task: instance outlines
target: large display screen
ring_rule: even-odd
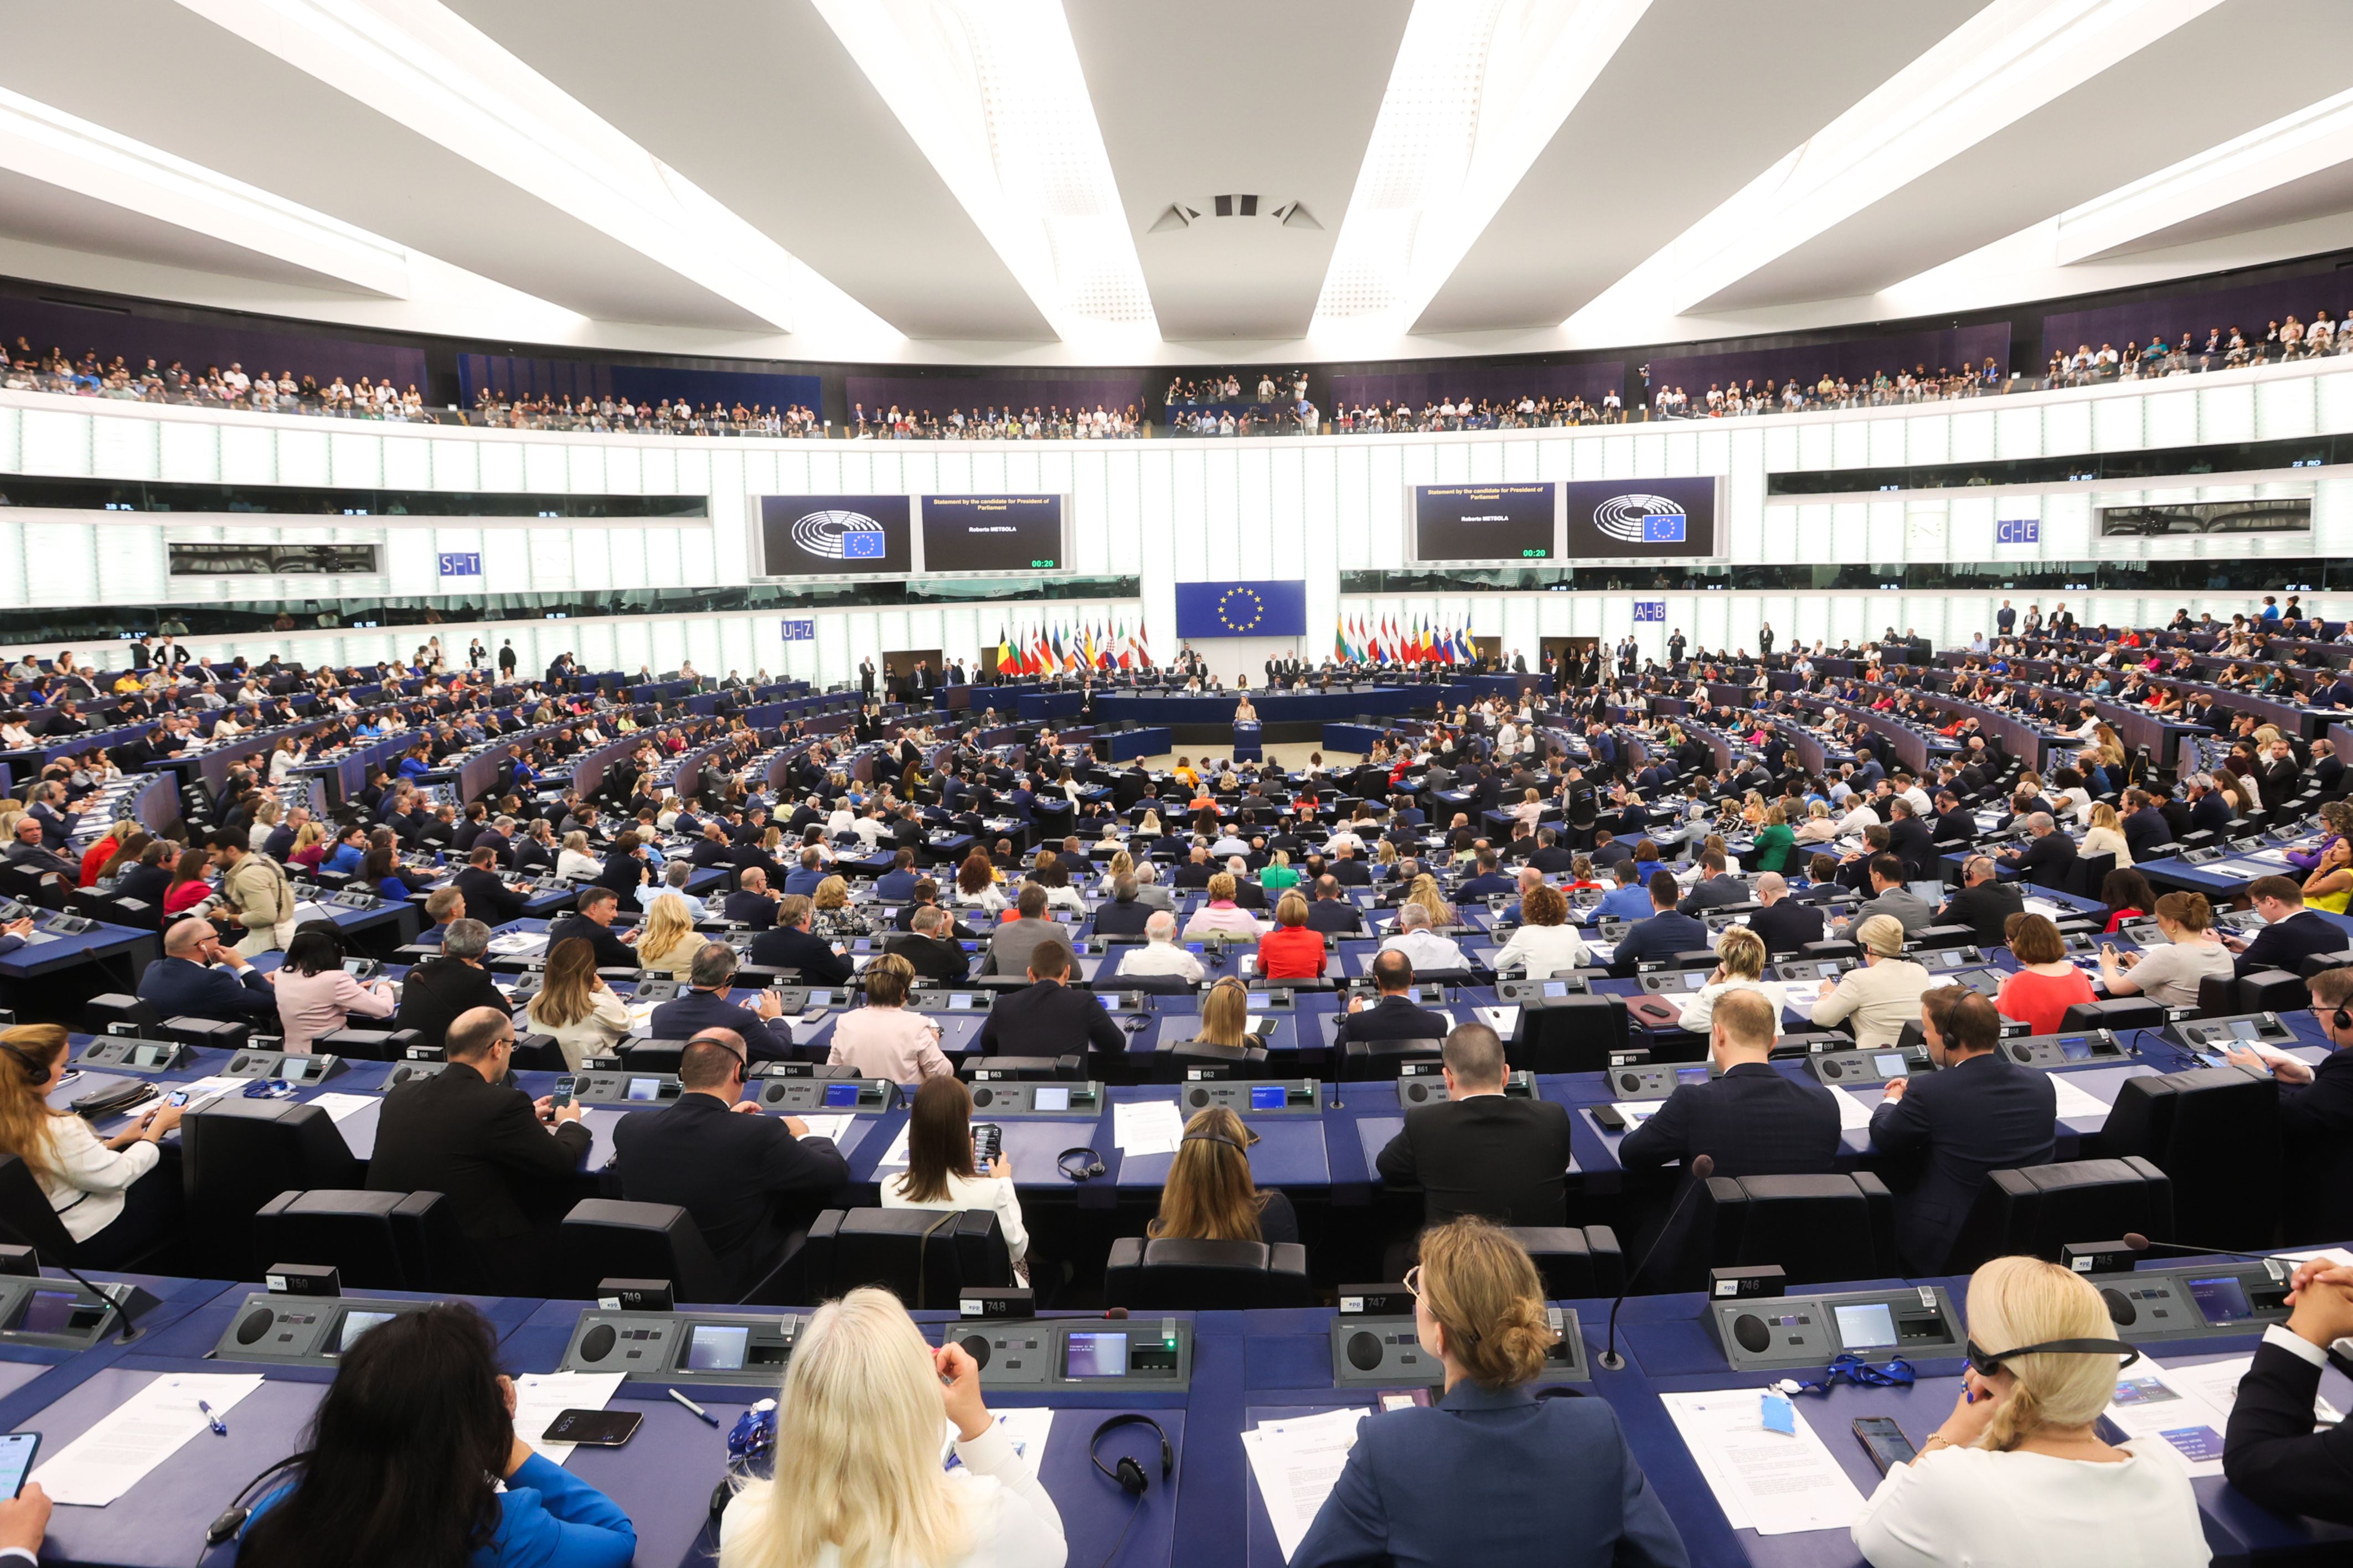
[[[806,495],[759,497],[765,574],[772,576],[900,576],[911,573],[911,501],[905,495]]]
[[[1556,486],[1551,483],[1419,485],[1413,490],[1415,559],[1419,562],[1551,561],[1556,557]]]
[[[1710,477],[1565,482],[1566,559],[1572,564],[1596,560],[1712,557],[1719,553],[1716,542],[1717,479]]]
[[[1064,570],[1063,499],[1060,495],[925,495],[920,501],[925,573],[994,572],[1050,572]]]

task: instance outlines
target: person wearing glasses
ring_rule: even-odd
[[[1972,1276],[1965,1310],[1969,1334],[1962,1391],[1942,1425],[1922,1442],[1915,1459],[1891,1467],[1852,1528],[1852,1541],[1873,1568],[1951,1568],[1968,1563],[2067,1563],[2072,1568],[2201,1568],[2211,1557],[2187,1469],[2169,1445],[2156,1440],[2113,1447],[2097,1436],[2096,1423],[2116,1394],[2118,1371],[2138,1353],[2117,1339],[2106,1305],[2090,1282],[2058,1264],[2010,1256],[1987,1263]]]
[[[1427,1229],[1419,1239],[1420,1264],[1407,1273],[1420,1347],[1443,1365],[1444,1395],[1437,1405],[1390,1410],[1367,1417],[1335,1484],[1290,1562],[1290,1568],[1331,1568],[1373,1563],[1572,1565],[1576,1568],[1680,1568],[1690,1560],[1673,1523],[1630,1451],[1614,1411],[1605,1400],[1577,1398],[1537,1400],[1533,1386],[1557,1336],[1548,1323],[1541,1280],[1528,1255],[1504,1230],[1467,1216]]]
[[[543,1289],[543,1265],[593,1141],[576,1103],[556,1106],[550,1096],[533,1100],[509,1084],[516,1033],[507,1013],[487,1005],[465,1012],[449,1026],[446,1038],[448,1068],[441,1073],[404,1083],[384,1096],[367,1181],[371,1192],[440,1192],[454,1202],[483,1288],[493,1294],[530,1294]]]
[[[2319,1235],[2306,1226],[2353,1225],[2353,966],[2322,970],[2308,981],[2311,1016],[2329,1045],[2329,1053],[2316,1067],[2283,1053],[2261,1054],[2242,1047],[2228,1051],[2231,1064],[2274,1076],[2280,1082],[2278,1121],[2287,1166],[2282,1190],[2290,1194],[2289,1233]]]

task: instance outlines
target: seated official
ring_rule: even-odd
[[[1598,904],[1579,910],[1576,917],[1579,924],[1591,925],[1605,918],[1630,921],[1647,918],[1653,910],[1641,863],[1630,857],[1611,863],[1608,868],[1618,886],[1605,893]]]
[[[1174,914],[1160,910],[1150,914],[1144,928],[1147,940],[1144,948],[1128,948],[1118,954],[1114,976],[1178,975],[1192,984],[1199,984],[1206,973],[1200,957],[1176,942],[1177,927]]]
[[[1999,1053],[2000,1018],[1993,1003],[1962,986],[1945,986],[1926,992],[1918,1005],[1927,1051],[1937,1070],[1917,1079],[1890,1080],[1870,1122],[1871,1146],[1889,1162],[1888,1184],[1894,1189],[1898,1250],[1914,1276],[1939,1274],[1990,1172],[2049,1163],[2055,1150],[2056,1090],[2047,1074],[2012,1062]]]
[[[481,963],[491,937],[488,927],[477,920],[461,918],[451,921],[444,930],[439,956],[412,966],[403,983],[399,1005],[392,1022],[393,1031],[416,1030],[423,1046],[443,1046],[448,1026],[462,1014],[479,1008],[505,1009],[511,1005]],[[561,943],[550,942],[550,962]]]
[[[1220,976],[1201,994],[1197,1030],[1192,1044],[1219,1047],[1237,1050],[1255,1043],[1249,1031],[1250,994],[1245,982],[1234,975]]]
[[[2018,887],[2000,882],[1997,866],[1989,856],[1972,854],[1963,862],[1963,888],[1948,896],[1935,916],[1936,923],[1968,925],[1973,944],[1989,948],[2001,944],[2006,939],[2008,920],[2023,911],[2023,894]]]
[[[2103,984],[2110,996],[2143,994],[2167,1007],[2198,1006],[2200,989],[2204,980],[2227,978],[2232,974],[2232,959],[2213,927],[2211,903],[2202,894],[2177,890],[2157,898],[2152,914],[2164,944],[2145,944],[2140,952],[2120,953],[2112,943],[2103,943],[2100,957]]]
[[[1430,910],[1423,904],[1409,901],[1397,907],[1395,932],[1383,940],[1379,951],[1398,952],[1407,957],[1417,973],[1448,973],[1468,971],[1472,964],[1460,944],[1431,929],[1436,922]]]
[[[1310,929],[1324,934],[1342,935],[1361,935],[1365,929],[1362,914],[1352,899],[1346,897],[1335,878],[1327,873],[1314,880],[1307,923]]]
[[[2000,856],[2023,880],[2049,889],[2062,889],[2078,856],[2077,846],[2068,834],[2056,828],[2052,816],[2047,811],[2030,812],[2024,824],[2030,841],[2025,847],[2000,851]]]
[[[971,961],[960,942],[948,933],[954,921],[948,912],[934,904],[915,907],[912,930],[888,937],[885,945],[887,953],[904,959],[918,978],[945,984],[959,984],[967,978]]]
[[[2314,910],[2306,909],[2301,883],[2285,876],[2264,876],[2253,881],[2246,890],[2251,902],[2267,924],[2251,940],[2227,934],[2221,940],[2235,954],[2234,972],[2241,976],[2274,969],[2299,973],[2303,959],[2313,954],[2344,950],[2349,943],[2347,931]]]
[[[830,1065],[851,1067],[859,1076],[907,1085],[926,1078],[952,1076],[954,1068],[940,1049],[941,1029],[935,1021],[904,1007],[914,975],[907,959],[885,953],[870,963],[863,973],[865,1004],[837,1015],[828,1060]]]
[[[1965,1309],[1973,1363],[1963,1371],[1963,1392],[1913,1461],[1892,1465],[1852,1527],[1852,1541],[1873,1568],[1953,1568],[1974,1563],[2063,1563],[2073,1568],[2202,1568],[2211,1556],[2188,1470],[2168,1443],[2152,1436],[2113,1447],[2099,1436],[2096,1424],[2116,1394],[2119,1365],[2128,1356],[2097,1289],[2061,1265],[2010,1256],[1989,1262],[1972,1276]]]
[[[540,987],[526,1007],[526,1024],[532,1031],[552,1037],[557,1043],[568,1070],[578,1072],[587,1057],[609,1055],[628,1033],[628,1007],[596,971],[594,951],[585,940],[569,939],[550,948]]]
[[[1403,952],[1387,949],[1376,954],[1368,969],[1378,994],[1369,1005],[1361,995],[1349,998],[1348,1010],[1336,1020],[1334,1050],[1343,1051],[1349,1041],[1443,1040],[1450,1027],[1442,1015],[1420,1006],[1411,998],[1415,984],[1413,965]]]
[[[67,1072],[69,1037],[63,1026],[45,1024],[20,1026],[0,1031],[0,1151],[21,1159],[76,1245],[69,1262],[86,1268],[119,1267],[140,1258],[178,1231],[185,1218],[181,1183],[176,1158],[164,1169],[159,1141],[179,1125],[184,1109],[158,1100],[112,1139],[101,1142],[86,1120],[47,1103]]]
[[[2353,966],[2323,971],[2310,979],[2311,1015],[2328,1044],[2329,1053],[2316,1067],[2284,1055],[2264,1057],[2241,1047],[2228,1053],[2232,1064],[2257,1071],[2268,1071],[2279,1081],[2279,1131],[2287,1167],[2282,1191],[2288,1195],[2289,1233],[2315,1237],[2337,1233],[2314,1227],[2353,1226]]]
[[[751,1009],[733,1003],[730,994],[740,961],[735,951],[724,942],[710,942],[702,946],[689,974],[689,992],[655,1006],[648,1024],[649,1038],[683,1039],[711,1029],[729,1029],[746,1040],[752,1061],[790,1059],[794,1045],[789,1020],[785,1019],[782,1001],[774,990],[760,990]]]
[[[2314,1405],[2333,1348],[2353,1337],[2353,1271],[2323,1257],[2298,1265],[2292,1278],[2291,1315],[2286,1323],[2268,1326],[2231,1408],[2224,1457],[2225,1474],[2237,1491],[2277,1512],[2353,1525],[2353,1428],[2338,1424],[2316,1432]]]
[[[822,1305],[809,1317],[795,1342],[777,1400],[774,1477],[748,1479],[726,1506],[719,1529],[718,1568],[828,1568],[854,1550],[867,1564],[922,1564],[925,1568],[1063,1568],[1069,1552],[1060,1514],[1038,1478],[1035,1458],[1024,1456],[985,1405],[977,1363],[956,1342],[934,1349],[892,1293],[870,1286]],[[955,1468],[943,1469],[942,1414],[955,1435]]]
[[[1711,937],[1703,921],[1677,910],[1680,888],[1672,872],[1662,869],[1651,872],[1647,886],[1652,913],[1637,921],[1621,934],[1613,951],[1610,970],[1620,978],[1633,974],[1641,962],[1665,960],[1679,952],[1706,951],[1711,945]]]
[[[667,892],[653,897],[636,942],[637,962],[644,972],[681,981],[688,977],[696,956],[708,939],[696,929],[695,917],[682,898]]]
[[[876,879],[873,889],[876,900],[888,903],[901,902],[910,897],[917,882],[922,879],[915,868],[916,853],[913,848],[902,847],[894,852],[892,868]]]
[[[1463,1218],[1422,1233],[1419,1265],[1406,1279],[1414,1294],[1417,1341],[1444,1369],[1444,1397],[1431,1407],[1402,1406],[1366,1420],[1340,1475],[1290,1562],[1290,1568],[1347,1568],[1372,1563],[1573,1564],[1577,1568],[1680,1568],[1689,1561],[1674,1523],[1640,1469],[1609,1402],[1592,1398],[1535,1399],[1531,1388],[1556,1336],[1548,1325],[1542,1281],[1526,1252],[1492,1224]]]
[[[1548,883],[1538,882],[1523,894],[1520,900],[1521,923],[1492,962],[1496,971],[1515,970],[1530,979],[1546,978],[1584,965],[1590,955],[1572,927],[1567,925],[1567,901],[1564,892]]]
[[[1839,1111],[1831,1090],[1808,1079],[1783,1074],[1768,1065],[1779,1011],[1762,992],[1751,989],[1728,991],[1718,998],[1709,1019],[1710,1055],[1721,1076],[1678,1086],[1650,1120],[1620,1141],[1619,1162],[1628,1169],[1652,1168],[1707,1154],[1715,1161],[1715,1174],[1730,1178],[1760,1175],[1818,1173],[1831,1170],[1841,1147]]]
[[[743,1037],[720,1028],[697,1033],[681,1052],[679,1097],[664,1108],[629,1112],[618,1121],[612,1134],[621,1194],[626,1201],[673,1205],[686,1208],[738,1297],[756,1285],[783,1260],[792,1240],[777,1201],[796,1194],[821,1199],[849,1180],[847,1163],[831,1139],[812,1136],[807,1124],[796,1117],[765,1115],[744,1097],[745,1061]]]
[[[136,995],[161,1017],[190,1016],[273,1030],[279,1024],[279,1005],[269,979],[234,948],[224,944],[211,921],[193,917],[174,922],[165,932],[163,944],[164,956],[151,963],[140,979]]]
[[[1906,883],[1909,873],[1905,862],[1894,853],[1881,853],[1871,856],[1864,868],[1870,897],[1856,908],[1851,919],[1856,921],[1883,914],[1899,921],[1907,938],[1935,923],[1935,912],[1928,904],[1911,890]]]
[[[1115,877],[1111,885],[1111,901],[1100,907],[1094,915],[1091,932],[1097,936],[1131,935],[1141,934],[1155,907],[1139,900],[1140,887],[1131,871]]]
[[[1126,1037],[1092,993],[1072,990],[1067,984],[1075,962],[1070,948],[1059,941],[1040,943],[1029,952],[1027,988],[999,994],[981,1030],[980,1046],[987,1056],[1118,1055],[1126,1049]]]
[[[729,893],[723,902],[721,915],[723,920],[760,932],[774,926],[776,913],[777,896],[770,890],[765,871],[754,867],[744,869],[739,875],[737,890]]]
[[[1295,889],[1283,892],[1275,910],[1276,929],[1260,938],[1256,955],[1259,976],[1266,980],[1322,978],[1327,960],[1324,936],[1307,927],[1308,903]]]
[[[237,1568],[312,1568],[328,1562],[352,1568],[413,1568],[427,1563],[494,1568],[628,1568],[638,1547],[633,1524],[609,1499],[533,1447],[515,1425],[516,1390],[498,1369],[497,1333],[477,1308],[463,1300],[398,1314],[364,1333],[345,1351],[301,1442],[300,1463],[253,1504],[237,1549]]]
[[[1296,1215],[1286,1195],[1274,1189],[1260,1189],[1254,1183],[1247,1152],[1259,1139],[1232,1110],[1214,1105],[1190,1116],[1163,1187],[1157,1215],[1146,1227],[1151,1238],[1262,1242],[1270,1246],[1300,1241]]]
[[[1835,988],[1819,998],[1809,1016],[1814,1026],[1825,1029],[1851,1017],[1857,1044],[1865,1048],[1890,1046],[1899,1040],[1905,1026],[1917,1016],[1920,997],[1933,984],[1928,971],[1920,963],[1902,957],[1904,931],[1894,917],[1880,916],[1857,922],[1849,934],[1862,951],[1862,964],[1841,975]]]
[[[512,889],[499,874],[496,848],[481,845],[469,854],[467,867],[455,874],[450,884],[468,899],[470,907],[490,924],[500,925],[522,917],[528,902],[526,896]]]
[[[631,943],[638,938],[636,930],[617,934],[611,929],[621,910],[618,895],[608,887],[592,886],[583,889],[576,897],[575,910],[552,922],[546,934],[549,946],[575,937],[590,942],[599,967],[639,968],[641,960]]]
[[[1566,1174],[1571,1159],[1569,1118],[1566,1108],[1553,1101],[1508,1098],[1504,1093],[1506,1069],[1504,1047],[1494,1030],[1481,1023],[1464,1023],[1444,1037],[1441,1069],[1450,1099],[1408,1110],[1402,1129],[1377,1155],[1377,1169],[1385,1184],[1423,1188],[1426,1217],[1432,1225],[1465,1214],[1480,1215],[1510,1226],[1559,1226],[1566,1223]]]
[[[1700,988],[1686,998],[1678,1026],[1694,1033],[1709,1033],[1714,1007],[1725,995],[1735,991],[1746,991],[1761,995],[1767,1003],[1775,1037],[1778,1037],[1786,994],[1781,984],[1762,979],[1767,955],[1762,939],[1750,930],[1736,926],[1725,928],[1717,942],[1718,963]]]
[[[953,1076],[928,1078],[913,1097],[908,1121],[908,1167],[903,1173],[880,1181],[881,1204],[883,1208],[995,1212],[1018,1280],[1027,1285],[1029,1240],[1008,1156],[1001,1151],[993,1162],[979,1163],[974,1150],[970,1121],[973,1108],[969,1089]]]
[[[1761,872],[1755,879],[1755,894],[1762,907],[1749,915],[1746,928],[1765,942],[1768,954],[1796,953],[1810,942],[1824,940],[1824,921],[1820,909],[1792,900],[1786,877],[1778,872]]]
[[[789,892],[778,903],[775,927],[754,937],[748,961],[755,964],[797,971],[801,984],[821,986],[845,984],[854,976],[855,967],[828,940],[813,934],[815,904],[808,895]]]
[[[368,1166],[368,1191],[401,1193],[437,1191],[453,1200],[483,1288],[492,1294],[526,1295],[544,1291],[544,1264],[556,1226],[576,1194],[576,1183],[593,1142],[576,1102],[558,1107],[548,1097],[534,1101],[507,1083],[516,1036],[504,1009],[484,1007],[463,1014],[447,1030],[448,1068],[392,1089],[382,1099],[374,1152]]]
[[[1219,871],[1210,878],[1207,889],[1207,899],[1185,924],[1183,934],[1187,942],[1214,934],[1256,938],[1260,931],[1257,919],[1250,911],[1240,907],[1237,901],[1239,885],[1236,876],[1231,871]]]
[[[1700,916],[1709,910],[1749,901],[1746,887],[1728,873],[1725,852],[1712,847],[1702,850],[1696,861],[1701,874],[1675,906],[1681,914]]]
[[[272,977],[284,1051],[310,1055],[316,1037],[343,1027],[351,1016],[387,1019],[396,1012],[397,997],[386,980],[364,984],[344,970],[343,945],[329,929],[302,929],[289,942],[282,965]]]
[[[1014,976],[1025,972],[1031,951],[1042,942],[1053,942],[1070,945],[1070,929],[1049,917],[1049,890],[1039,883],[1029,882],[1021,886],[1013,907],[1016,918],[999,923],[990,935],[982,973]]]
[[[2005,940],[2020,967],[2004,977],[1994,1000],[2001,1015],[2025,1022],[2033,1035],[2055,1034],[2069,1006],[2098,1000],[2087,976],[2067,958],[2063,938],[2052,921],[2037,913],[2022,912],[2010,920]]]

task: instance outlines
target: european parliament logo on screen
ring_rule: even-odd
[[[1592,510],[1595,527],[1607,536],[1629,543],[1681,543],[1686,541],[1687,518],[1682,507],[1668,498],[1648,494],[1625,494],[1601,501]]]
[[[763,571],[770,575],[878,576],[910,571],[911,501],[905,495],[767,495],[759,498]]]
[[[803,553],[822,560],[881,560],[887,552],[888,537],[880,521],[863,513],[840,509],[808,512],[791,524],[791,542]]]

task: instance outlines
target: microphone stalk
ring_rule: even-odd
[[[1677,1219],[1695,1191],[1710,1177],[1715,1165],[1712,1156],[1703,1153],[1694,1155],[1689,1163],[1689,1182],[1670,1211],[1664,1226],[1636,1268],[1630,1271],[1611,1306],[1606,1349],[1597,1364],[1612,1372],[1625,1369],[1626,1361],[1615,1349],[1618,1317],[1625,1299],[1660,1248],[1674,1233]]]

